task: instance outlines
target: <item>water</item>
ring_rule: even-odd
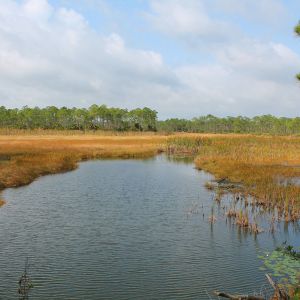
[[[221,212],[216,223],[212,225],[208,221],[212,205],[212,193],[204,188],[204,183],[212,177],[208,174],[194,170],[192,162],[185,160],[170,160],[162,156],[146,160],[110,160],[86,162],[73,172],[43,177],[26,187],[6,190],[4,194],[7,203],[0,211],[0,299],[18,299],[17,290],[18,280],[23,271],[26,257],[29,257],[30,268],[29,273],[35,286],[30,293],[30,299],[209,299],[205,291],[222,290],[247,293],[258,290],[265,282],[264,273],[258,269],[262,263],[256,256],[263,249],[272,249],[284,240],[294,244],[299,244],[299,236],[291,230],[282,230],[274,236],[264,232],[256,237],[249,235],[226,223]]]

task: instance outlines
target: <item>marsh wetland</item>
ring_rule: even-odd
[[[0,210],[0,258],[0,299],[16,299],[18,279],[24,268],[24,262],[28,257],[30,264],[30,274],[34,287],[30,292],[30,299],[208,299],[208,294],[215,290],[228,291],[234,293],[259,293],[268,286],[268,299],[272,296],[264,274],[268,272],[278,280],[284,280],[294,286],[298,284],[298,264],[292,260],[281,259],[282,255],[272,252],[284,242],[299,247],[299,179],[298,157],[300,141],[297,137],[246,136],[238,135],[127,135],[33,136],[0,136],[1,169],[0,182],[3,191],[1,197],[6,201]],[[45,176],[35,180],[38,176],[71,171],[67,173]]]

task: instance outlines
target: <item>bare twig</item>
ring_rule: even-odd
[[[220,297],[226,298],[234,300],[265,300],[265,298],[260,296],[244,295],[237,295],[229,294],[221,292],[215,291],[214,294]]]
[[[273,281],[269,274],[266,274],[266,276],[269,282],[273,288],[275,292],[275,297],[276,295],[279,300],[288,300],[290,299],[288,295],[283,289],[279,287],[277,283]]]

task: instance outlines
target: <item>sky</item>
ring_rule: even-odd
[[[44,107],[48,106],[87,107],[94,104],[132,109],[146,106],[156,110],[160,119],[175,117],[188,118],[209,114],[220,116],[250,116],[268,114],[291,117],[300,115],[300,83],[296,81],[295,74],[300,72],[300,39],[294,35],[293,28],[300,18],[300,0],[294,0],[17,0],[0,0],[0,104],[9,107],[35,106]]]

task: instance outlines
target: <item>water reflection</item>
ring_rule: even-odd
[[[168,155],[164,157],[166,157],[168,161],[179,164],[184,164],[189,165],[193,164],[195,157],[196,156],[189,155],[191,156],[185,155],[187,156],[173,155]]]

